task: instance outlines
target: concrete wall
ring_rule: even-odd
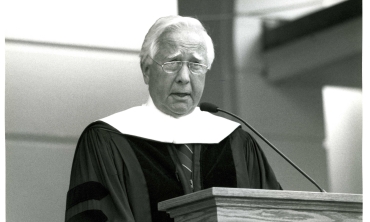
[[[326,136],[325,130],[322,88],[326,85],[343,86],[349,86],[361,89],[362,85],[361,77],[362,73],[361,53],[349,55],[335,61],[327,61],[323,58],[320,66],[306,70],[298,70],[295,76],[278,82],[270,81],[266,76],[266,71],[270,68],[261,46],[262,24],[263,19],[259,16],[244,16],[258,7],[258,3],[254,1],[245,1],[239,0],[236,5],[236,10],[238,14],[234,20],[235,64],[236,74],[228,80],[234,84],[236,92],[237,113],[253,126],[273,144],[280,149],[294,162],[299,166],[327,191],[334,192],[361,193],[361,170],[356,169],[350,173],[357,175],[355,180],[345,180],[346,185],[330,186],[328,181],[329,173],[328,168],[332,163],[328,161],[324,143]],[[261,143],[284,189],[293,190],[317,191],[319,190],[267,146]],[[361,19],[355,21],[354,31],[348,36],[355,39],[356,48],[361,48]],[[282,50],[281,57],[303,52]],[[316,34],[312,34],[304,39],[314,45]],[[331,35],[327,40],[333,42],[341,36]],[[292,70],[296,69],[296,63],[287,61]],[[356,146],[361,146],[361,134],[360,138],[356,140]],[[295,44],[301,40],[289,43],[285,47],[290,49],[290,45]],[[356,157],[357,161],[361,161],[361,158]],[[284,19],[284,14],[279,16]]]
[[[6,42],[6,49],[6,137],[7,183],[7,221],[63,221],[66,199],[69,183],[69,176],[75,147],[79,136],[82,131],[90,122],[127,108],[145,103],[148,95],[146,86],[143,81],[139,64],[138,53],[130,53],[95,50],[86,50],[10,42]]]
[[[342,193],[350,191],[354,193],[362,193],[362,169],[362,148],[361,143],[357,142],[362,140],[362,125],[363,121],[362,114],[362,91],[356,88],[327,86],[323,88],[324,109],[325,121],[325,128],[326,136],[324,144],[327,152],[329,178],[329,186],[331,190]]]

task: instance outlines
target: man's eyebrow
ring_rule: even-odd
[[[197,54],[193,54],[192,56],[199,61],[203,61],[206,59],[201,55]]]
[[[193,53],[195,54],[192,54],[193,59],[197,60],[199,62],[205,62],[206,60],[206,58],[205,58],[201,55],[197,53]],[[175,58],[181,55],[181,52],[176,53],[171,55],[166,56],[165,58],[166,60],[170,60]]]
[[[172,59],[177,57],[182,54],[180,53],[182,52],[179,52],[165,57],[167,59]]]

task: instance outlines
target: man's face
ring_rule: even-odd
[[[163,71],[162,67],[153,61],[144,72],[144,77],[145,83],[149,85],[149,92],[157,108],[163,112],[174,117],[178,117],[186,115],[192,112],[198,104],[203,92],[205,81],[205,74],[201,75],[195,75],[191,73],[186,63],[184,63],[180,70],[177,73],[169,74]],[[180,30],[182,31],[164,33],[161,37],[158,46],[158,53],[152,58],[160,64],[172,61],[186,61],[208,65],[206,44],[202,33],[200,34],[193,30]]]

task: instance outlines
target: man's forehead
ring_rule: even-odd
[[[205,40],[202,35],[194,31],[190,32],[185,31],[181,31],[177,32],[174,32],[163,35],[159,42],[158,53],[162,55],[160,56],[168,59],[181,57],[182,55],[186,55],[191,56],[199,60],[203,60],[207,58],[205,58],[207,49]]]
[[[178,51],[174,53],[170,53],[166,55],[163,56],[168,59],[175,59],[181,57],[185,54],[199,60],[203,60],[205,59],[205,55],[204,53],[200,53],[196,51],[192,51],[186,50],[187,51],[181,50],[176,50]]]
[[[179,30],[174,30],[166,31],[159,37],[161,41],[172,43],[176,43],[180,42],[189,43],[201,44],[205,42],[204,33],[205,32],[197,30],[191,29],[181,29]]]

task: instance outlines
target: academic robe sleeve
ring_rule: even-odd
[[[145,181],[131,149],[128,143],[122,135],[118,136],[109,129],[105,129],[100,123],[91,125],[85,129],[78,142],[72,166],[69,191],[67,195],[66,212],[65,221],[71,222],[80,221],[121,221],[151,221],[148,203],[149,202],[145,187]],[[139,193],[138,198],[133,198],[133,193]],[[134,178],[129,176],[134,174]]]
[[[235,163],[236,172],[237,180],[237,186],[240,188],[267,189],[272,189],[281,190],[282,188],[277,180],[272,168],[271,168],[263,151],[253,137],[248,133],[240,128],[238,128],[230,135],[231,147],[233,151],[233,156]]]

